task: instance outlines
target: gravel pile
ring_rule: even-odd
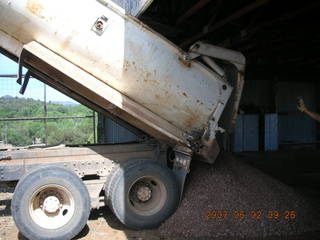
[[[163,224],[159,229],[162,236],[166,238],[171,237],[194,239],[198,238],[223,239],[287,239],[288,236],[296,236],[290,239],[320,239],[320,207],[319,202],[308,198],[299,194],[292,188],[266,175],[258,170],[232,158],[231,156],[224,156],[213,166],[204,163],[194,162],[187,182],[183,199],[181,205],[174,215]],[[307,233],[319,231],[318,238],[314,238],[314,234],[310,237],[305,238]]]

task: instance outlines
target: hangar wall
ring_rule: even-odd
[[[317,91],[319,84],[314,78],[303,78],[300,76],[289,76],[275,77],[268,79],[259,79],[259,77],[251,77],[246,81],[240,106],[241,112],[233,139],[233,151],[239,152],[244,151],[248,151],[255,141],[259,141],[258,147],[250,150],[255,151],[301,148],[312,146],[314,149],[319,138],[319,127],[317,122],[306,115],[297,110],[296,106],[297,102],[297,97],[302,97],[307,107],[310,111],[318,112],[319,108],[317,101],[318,98]],[[279,147],[268,147],[268,144],[275,144],[276,140]],[[249,120],[247,116],[256,116],[256,119]],[[252,121],[249,123],[241,123],[241,121]],[[271,138],[273,142],[267,142]],[[249,143],[246,139],[250,139]]]

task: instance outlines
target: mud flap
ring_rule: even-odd
[[[180,146],[180,148],[176,148],[174,149],[175,153],[174,165],[173,166],[173,171],[177,179],[179,185],[180,195],[180,203],[181,203],[186,177],[190,170],[190,165],[192,158],[192,152],[187,148],[183,148],[183,150]]]

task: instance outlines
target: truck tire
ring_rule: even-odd
[[[14,192],[11,207],[13,218],[18,228],[23,235],[29,239],[36,240],[48,239],[53,240],[63,240],[70,239],[77,235],[85,226],[89,216],[91,207],[89,194],[87,189],[79,177],[72,172],[63,168],[53,167],[46,167],[27,173],[19,182]]]
[[[177,181],[170,169],[151,160],[139,160],[120,166],[113,171],[106,184],[105,194],[107,203],[118,219],[126,226],[133,229],[147,229],[157,227],[175,211],[179,203],[179,194]]]

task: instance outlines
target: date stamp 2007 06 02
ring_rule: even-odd
[[[204,218],[208,220],[211,219],[240,219],[238,220],[245,219],[254,219],[258,220],[262,218],[273,219],[277,220],[278,219],[293,220],[297,218],[297,212],[294,210],[283,210],[279,211],[275,210],[254,210],[250,211],[236,210],[231,211],[225,210],[206,210]]]

